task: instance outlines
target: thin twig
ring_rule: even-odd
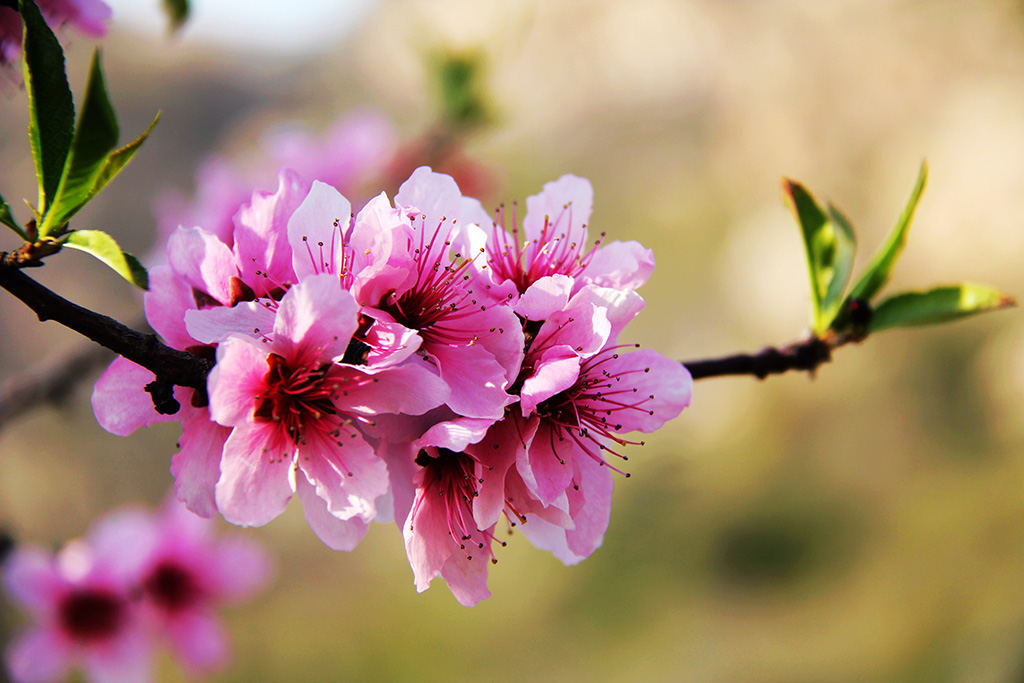
[[[767,347],[755,353],[742,353],[722,357],[681,362],[690,372],[694,380],[728,376],[751,375],[759,379],[796,370],[813,374],[819,366],[832,360],[832,351],[848,343],[864,341],[865,334],[859,332],[838,335],[831,333],[822,338],[814,336],[782,347]]]

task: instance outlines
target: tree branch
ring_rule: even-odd
[[[849,333],[840,335],[830,334],[824,338],[812,336],[807,339],[787,345],[781,348],[767,347],[758,352],[751,354],[742,353],[722,357],[681,362],[690,372],[694,380],[726,376],[751,375],[760,379],[794,370],[814,373],[819,366],[832,360],[832,351],[848,343],[862,341],[866,336],[862,333]]]
[[[72,303],[31,279],[18,269],[22,266],[0,251],[0,286],[23,302],[36,313],[40,321],[54,320],[154,373],[160,382],[198,389],[205,392],[206,378],[212,367],[212,362],[185,351],[174,349],[161,343],[155,334],[144,334],[126,326],[116,320]]]

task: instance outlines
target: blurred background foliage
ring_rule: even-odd
[[[440,84],[476,77],[483,101],[448,102],[470,120],[459,153],[485,168],[484,205],[524,198],[565,172],[590,177],[596,191],[592,229],[653,247],[659,266],[642,292],[648,304],[626,337],[678,359],[693,359],[788,342],[808,328],[810,303],[799,231],[779,196],[780,177],[793,177],[842,209],[857,228],[862,254],[874,252],[901,209],[924,156],[932,174],[891,291],[964,280],[984,282],[1019,296],[1024,290],[1024,17],[1020,2],[645,0],[630,2],[396,1],[353,3],[354,23],[314,52],[211,38],[189,24],[173,39],[115,22],[104,48],[109,87],[125,130],[142,130],[159,107],[164,118],[130,168],[76,222],[108,231],[128,250],[144,254],[154,239],[154,196],[166,186],[191,191],[196,165],[213,152],[244,160],[273,123],[287,118],[320,130],[349,108],[372,105],[392,116],[410,146],[434,127],[442,104]],[[886,333],[839,352],[812,382],[805,375],[707,380],[696,385],[693,406],[632,454],[629,480],[619,479],[605,546],[572,569],[515,536],[491,571],[492,597],[473,609],[461,608],[441,584],[417,596],[397,527],[381,523],[351,555],[329,551],[306,527],[299,506],[253,534],[277,553],[277,583],[257,601],[227,612],[236,648],[235,665],[211,681],[670,680],[745,683],[1024,681],[1024,319],[1015,311],[936,328]],[[171,483],[168,467],[178,429],[164,424],[123,439],[104,433],[92,420],[85,383],[59,407],[41,407],[0,432],[0,521],[21,539],[56,545],[85,531],[91,518],[134,500],[157,504]],[[138,293],[92,258],[68,252],[32,274],[81,304],[127,321],[142,315]],[[81,347],[81,339],[54,324],[40,325],[19,301],[0,297],[0,379],[58,359]],[[0,156],[7,199],[35,194],[21,92],[0,103]],[[84,84],[89,46],[77,39],[68,51],[72,88]],[[160,680],[183,680],[168,656]],[[195,0],[195,21],[219,0]],[[439,64],[458,62],[441,82]]]

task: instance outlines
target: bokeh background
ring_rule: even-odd
[[[485,205],[526,197],[565,172],[590,177],[596,192],[591,228],[653,247],[659,266],[643,290],[647,307],[625,336],[680,360],[720,355],[798,339],[808,327],[810,304],[799,231],[780,199],[780,179],[791,176],[844,210],[857,229],[863,265],[896,220],[925,157],[931,177],[891,291],[967,280],[1024,295],[1024,5],[1011,1],[883,0],[786,1],[695,0],[309,3],[310,18],[286,4],[194,0],[195,22],[168,38],[156,2],[122,1],[104,48],[108,81],[126,138],[143,129],[158,107],[164,118],[129,169],[76,222],[112,232],[126,248],[143,254],[154,242],[153,203],[165,187],[192,193],[196,165],[214,153],[245,160],[275,123],[292,119],[319,131],[353,107],[375,106],[394,121],[404,145],[420,142],[438,117],[437,64],[452,54],[479,64],[487,120],[462,137],[460,152],[483,170]],[[490,573],[491,598],[471,610],[459,606],[440,582],[417,595],[397,527],[380,523],[351,555],[329,551],[306,527],[298,505],[263,529],[247,530],[278,557],[278,579],[261,598],[226,612],[236,649],[235,664],[212,681],[615,680],[750,683],[1024,681],[1024,318],[1013,310],[938,328],[888,332],[839,352],[812,380],[803,375],[705,380],[696,384],[693,405],[630,457],[630,480],[619,479],[605,546],[570,569],[515,535]],[[92,519],[121,503],[159,503],[168,488],[177,427],[165,424],[122,439],[103,432],[90,417],[90,380],[68,390],[62,405],[39,407],[0,429],[0,522],[21,540],[56,545],[84,532]],[[57,362],[83,347],[81,339],[53,323],[40,325],[18,301],[0,296],[0,380]],[[82,254],[68,252],[32,274],[81,304],[130,322],[141,315],[140,297],[103,266]],[[22,92],[0,101],[0,184],[7,200],[34,196]],[[90,45],[72,34],[68,71],[76,92],[84,83]],[[159,680],[185,680],[168,655],[163,657]],[[9,635],[19,617],[5,610],[1,628]]]

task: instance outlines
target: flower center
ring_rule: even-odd
[[[628,457],[616,449],[628,445],[644,445],[645,441],[630,441],[615,434],[624,427],[616,418],[625,412],[636,411],[653,414],[653,410],[645,405],[654,399],[654,394],[641,394],[639,385],[650,368],[635,368],[617,369],[615,365],[620,355],[615,351],[628,345],[621,345],[606,349],[582,362],[577,380],[573,386],[537,405],[537,415],[559,434],[554,451],[558,452],[558,443],[570,440],[601,465],[605,465],[625,476],[629,475],[608,464],[601,452],[608,452],[626,461]],[[566,458],[559,456],[564,463]]]
[[[333,401],[336,387],[323,381],[332,365],[324,364],[314,368],[303,367],[290,369],[282,356],[272,353],[266,358],[269,368],[264,380],[266,387],[262,395],[256,398],[254,417],[259,422],[277,422],[294,443],[303,443],[303,427],[338,413]]]
[[[590,249],[584,252],[585,244],[570,239],[565,226],[571,225],[572,203],[566,205],[554,220],[546,215],[540,236],[533,240],[521,241],[516,212],[516,204],[513,203],[511,219],[511,236],[506,228],[504,204],[498,208],[492,228],[492,239],[487,242],[487,261],[499,280],[512,280],[521,295],[537,280],[550,275],[561,274],[575,277],[585,269],[604,240],[606,233],[602,233]],[[586,225],[582,233],[586,235]]]
[[[72,592],[62,599],[58,608],[58,615],[61,626],[71,639],[86,642],[94,642],[109,638],[117,634],[123,626],[127,615],[127,602],[112,592],[101,589],[80,589]]]
[[[163,562],[156,566],[143,582],[143,589],[146,595],[155,603],[169,612],[177,612],[187,608],[195,602],[201,595],[202,591],[190,572],[175,563]]]

